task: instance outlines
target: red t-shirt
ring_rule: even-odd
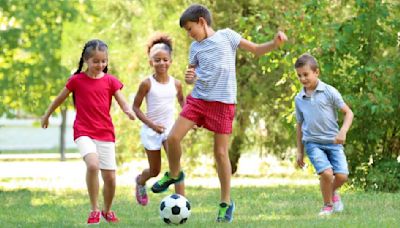
[[[123,85],[118,79],[111,75],[105,74],[102,78],[96,79],[91,78],[84,73],[80,73],[70,77],[65,87],[74,94],[76,113],[76,117],[74,123],[74,140],[81,136],[88,136],[94,139],[105,141],[110,141],[115,142],[114,128],[110,114],[110,109],[113,95],[118,90],[122,89]]]

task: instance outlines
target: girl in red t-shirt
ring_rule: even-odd
[[[119,222],[115,214],[111,209],[112,202],[115,193],[116,179],[115,139],[114,128],[110,114],[110,109],[113,95],[122,109],[131,120],[135,120],[135,115],[129,106],[121,92],[123,85],[115,76],[107,74],[108,56],[108,48],[106,44],[100,40],[90,40],[84,46],[80,60],[78,69],[68,80],[65,86],[56,98],[51,104],[41,120],[41,124],[43,128],[47,128],[49,123],[49,118],[56,108],[62,104],[71,92],[72,93],[76,110],[76,117],[74,123],[74,139],[85,162],[87,167],[86,180],[91,206],[91,211],[87,223],[90,224],[99,224],[101,215],[109,222]],[[98,173],[101,170],[104,186],[103,194],[104,200],[104,207],[102,211],[99,210],[98,199],[99,186]],[[85,62],[88,68],[84,71],[80,72]]]

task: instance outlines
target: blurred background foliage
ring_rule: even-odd
[[[399,55],[400,5],[398,1],[353,0],[345,1],[312,0],[308,1],[282,0],[207,0],[198,0],[212,11],[214,30],[228,27],[234,29],[247,39],[259,43],[271,40],[278,29],[288,34],[289,41],[280,49],[258,58],[239,49],[237,57],[238,101],[230,152],[232,166],[235,173],[241,155],[245,153],[256,153],[260,156],[271,154],[294,161],[295,136],[294,97],[301,88],[292,65],[297,57],[306,51],[312,54],[320,61],[321,79],[337,88],[355,114],[353,125],[347,137],[346,151],[351,171],[352,185],[368,190],[397,191],[400,185],[399,167],[400,145],[400,60]],[[110,72],[118,77],[124,84],[123,92],[131,103],[140,81],[152,73],[146,53],[147,39],[158,30],[171,36],[174,42],[173,62],[169,73],[182,81],[187,63],[188,50],[191,40],[179,26],[178,22],[180,15],[193,1],[185,0],[113,0],[60,0],[56,1],[38,0],[0,0],[0,113],[9,117],[40,116],[65,84],[71,73],[75,71],[85,42],[96,37],[103,40],[109,45]],[[118,108],[113,108],[112,113],[117,135],[118,161],[122,162],[144,156],[139,137],[140,122],[130,122]],[[185,161],[195,166],[201,156],[205,155],[212,159],[212,134],[200,129],[189,133],[183,143]],[[65,111],[73,108],[70,101],[61,106],[60,113],[65,115]],[[184,93],[188,94],[192,88],[184,84]]]

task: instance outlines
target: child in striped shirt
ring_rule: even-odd
[[[183,181],[184,175],[180,166],[181,149],[180,142],[189,130],[195,125],[204,127],[214,133],[214,155],[217,165],[217,171],[221,187],[221,198],[216,222],[232,222],[235,205],[230,196],[231,167],[228,152],[230,135],[232,131],[232,125],[234,117],[237,91],[235,66],[236,52],[238,47],[259,56],[271,51],[284,43],[288,39],[283,32],[278,32],[273,40],[262,44],[256,44],[241,37],[241,35],[230,29],[225,29],[214,31],[211,25],[211,14],[207,8],[198,4],[193,4],[184,11],[180,19],[180,24],[194,40],[190,47],[189,66],[185,74],[185,81],[189,84],[195,83],[193,91],[187,98],[184,106],[167,139],[169,167],[170,171],[165,174],[163,178],[153,185],[152,191],[156,193],[165,191],[169,185]]]

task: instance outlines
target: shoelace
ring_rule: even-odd
[[[89,217],[92,218],[94,218],[98,217],[98,213],[100,212],[94,211],[91,212]]]
[[[142,197],[146,195],[147,195],[146,192],[146,187],[141,185],[139,185],[139,193],[141,197],[142,195]]]
[[[107,219],[114,219],[115,217],[115,215],[113,211],[106,213],[106,215]]]
[[[165,174],[158,182],[159,185],[162,185],[170,179],[171,178],[167,175],[169,174]]]

